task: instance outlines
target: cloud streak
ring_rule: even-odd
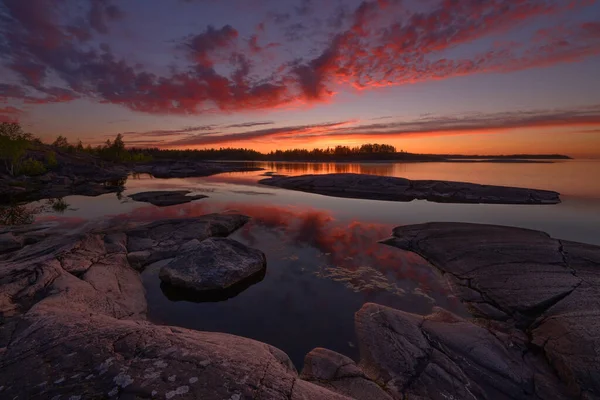
[[[326,139],[344,138],[426,136],[499,132],[515,129],[544,128],[566,128],[575,129],[580,127],[600,125],[600,105],[574,109],[552,110],[539,110],[483,114],[477,113],[453,116],[441,116],[429,115],[416,120],[379,123],[361,124],[356,121],[345,121],[330,123],[295,126],[289,126],[229,133],[212,132],[208,135],[202,134],[191,135],[181,139],[163,142],[161,146],[170,147],[203,146],[221,144],[237,141],[274,139],[283,140],[305,140],[317,138]]]

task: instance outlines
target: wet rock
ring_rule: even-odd
[[[333,351],[321,348],[317,348],[309,352],[305,358],[304,367],[300,376],[303,379],[324,387],[357,400],[382,399],[383,400],[393,398],[374,382],[368,379],[362,370],[349,358]]]
[[[258,182],[262,184],[288,189],[339,197],[395,201],[425,200],[444,203],[476,203],[499,204],[560,204],[559,193],[551,191],[498,186],[482,185],[462,182],[419,180],[412,181],[407,179],[394,177],[341,173],[337,174],[311,175],[284,177],[273,176]]]
[[[187,203],[200,199],[205,198],[208,196],[201,195],[187,196],[191,191],[182,190],[180,191],[153,191],[137,193],[129,196],[131,198],[136,201],[142,202],[146,202],[159,207],[163,207]]]
[[[540,358],[533,362],[538,369],[551,368],[559,375],[563,387],[567,387],[571,395],[584,398],[600,397],[600,369],[589,366],[600,365],[600,359],[596,349],[600,348],[600,247],[554,239],[542,232],[510,227],[457,223],[430,223],[420,225],[402,226],[394,229],[394,236],[383,243],[420,254],[448,277],[456,294],[477,316],[488,323],[491,330],[498,336],[505,333],[511,337],[524,336],[523,345],[510,342],[506,346],[517,345],[524,347],[523,354],[541,354]],[[535,376],[536,390],[554,385],[549,394],[556,389],[557,385],[547,374],[542,377]]]
[[[203,241],[193,250],[179,256],[160,269],[159,277],[162,281],[172,286],[195,291],[212,291],[226,289],[238,284],[264,271],[266,264],[266,256],[260,251],[246,246],[234,240],[225,238],[211,238]]]
[[[3,253],[13,251],[19,249],[24,245],[21,238],[17,237],[11,232],[6,233],[0,234],[0,254]]]
[[[183,251],[189,250],[192,243],[197,243],[211,237],[224,237],[229,235],[249,221],[249,217],[236,214],[212,214],[194,218],[169,219],[157,221],[130,229],[125,232],[128,238],[127,245],[129,262],[136,268],[141,268],[155,262],[175,257]]]

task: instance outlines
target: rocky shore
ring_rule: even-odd
[[[14,399],[160,398],[173,399],[535,399],[600,399],[600,334],[600,247],[553,239],[545,233],[516,228],[456,223],[437,223],[398,227],[383,243],[420,254],[444,275],[458,296],[475,316],[469,321],[437,308],[428,316],[415,315],[368,302],[356,314],[355,322],[361,359],[357,362],[330,350],[318,348],[307,354],[303,369],[299,375],[285,353],[267,344],[236,336],[155,325],[146,320],[146,299],[138,270],[158,260],[188,258],[167,268],[195,272],[189,275],[198,282],[211,256],[201,249],[219,247],[222,256],[212,273],[226,277],[223,287],[261,271],[261,253],[222,239],[249,221],[247,217],[235,214],[214,214],[196,218],[163,220],[137,226],[129,223],[101,230],[61,236],[50,226],[0,228],[0,397]],[[223,260],[249,267],[243,274]]]
[[[293,190],[308,192],[337,197],[394,201],[407,202],[415,200],[424,200],[441,203],[474,203],[497,204],[555,204],[560,203],[559,193],[551,191],[500,186],[482,185],[472,183],[430,180],[410,180],[403,178],[359,174],[342,173],[334,174],[291,176],[274,176],[258,181],[262,184]]]
[[[192,201],[209,197],[204,195],[195,195],[189,196],[190,191],[182,190],[178,190],[176,191],[156,191],[140,192],[129,196],[132,200],[140,202],[146,202],[159,207],[164,207],[192,202]]]
[[[48,198],[59,198],[71,195],[96,196],[108,193],[117,193],[123,191],[128,176],[133,173],[148,173],[157,178],[199,177],[228,172],[255,171],[262,168],[246,167],[233,163],[203,162],[168,160],[162,160],[137,164],[118,164],[101,161],[97,158],[86,154],[63,154],[58,156],[57,167],[43,174],[35,176],[20,176],[12,177],[0,171],[0,205],[14,203],[35,201]]]

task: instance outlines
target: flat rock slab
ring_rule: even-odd
[[[337,197],[380,200],[407,202],[414,200],[425,200],[442,203],[475,203],[498,204],[555,204],[560,203],[559,193],[551,191],[510,187],[484,185],[461,182],[426,180],[410,180],[403,178],[371,175],[353,174],[340,174],[307,175],[288,177],[272,177],[258,181],[262,184],[293,190],[320,194]]]
[[[349,398],[300,379],[287,355],[277,348],[249,339],[222,333],[202,332],[174,327],[156,325],[143,321],[122,320],[86,313],[71,312],[66,309],[33,310],[20,321],[18,333],[0,355],[0,397],[4,399],[175,399],[190,400],[194,399],[343,400]]]
[[[535,349],[541,353],[573,393],[584,398],[600,398],[600,321],[600,247],[555,239],[543,232],[511,227],[461,223],[430,223],[417,225],[401,226],[394,229],[393,236],[384,243],[419,254],[446,275],[456,294],[475,316],[490,323],[497,330],[520,336],[528,349]]]
[[[192,249],[174,259],[160,270],[159,277],[162,281],[172,286],[195,291],[215,291],[227,289],[263,272],[266,266],[266,257],[261,251],[246,246],[234,240],[225,238],[211,238],[203,241]]]
[[[355,320],[361,358],[359,365],[369,379],[375,382],[395,399],[472,399],[570,399],[567,389],[558,381],[553,371],[542,363],[530,363],[524,359],[521,347],[510,344],[502,336],[436,307],[433,314],[426,316],[416,315],[368,302],[356,313]]]
[[[169,219],[157,221],[136,227],[125,232],[128,238],[127,243],[128,258],[132,266],[140,268],[161,260],[175,257],[185,251],[193,248],[202,241],[210,237],[225,237],[237,230],[249,221],[249,217],[237,214],[210,214],[194,218]]]
[[[159,207],[163,207],[182,204],[209,197],[204,195],[199,195],[189,196],[190,191],[182,190],[180,191],[152,191],[136,193],[129,196],[133,200],[141,202],[146,202]]]

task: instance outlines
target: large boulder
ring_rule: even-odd
[[[287,355],[274,347],[249,339],[221,333],[201,332],[174,327],[154,325],[144,321],[119,320],[98,314],[82,313],[46,307],[32,310],[21,320],[16,334],[0,356],[0,397],[9,399],[52,398],[79,399],[155,398],[166,399],[259,399],[273,400],[304,399],[341,400],[348,398],[299,379]]]
[[[142,202],[146,202],[159,207],[163,207],[182,204],[208,197],[204,195],[199,195],[189,196],[190,191],[184,190],[180,190],[178,191],[152,191],[136,193],[129,196],[131,198],[136,201]]]
[[[258,181],[262,184],[288,189],[339,197],[395,201],[411,201],[416,199],[444,203],[477,203],[500,204],[553,204],[560,203],[559,193],[551,191],[521,188],[485,185],[461,182],[426,180],[409,180],[404,178],[384,176],[343,173],[330,174],[293,176],[274,176]]]
[[[373,399],[384,400],[393,398],[387,393],[377,384],[368,378],[362,370],[357,366],[353,360],[343,355],[327,349],[321,348],[315,348],[306,355],[302,372],[300,376],[303,380],[309,381],[321,386],[357,400],[369,400]]]
[[[439,400],[452,398],[457,399],[507,399],[570,398],[564,387],[557,380],[552,370],[541,363],[532,363],[524,359],[521,347],[511,345],[487,329],[460,318],[444,310],[436,309],[433,314],[423,317],[379,305],[367,303],[356,314],[356,326],[361,358],[360,366],[368,378],[375,382],[397,399],[425,399]]]
[[[217,291],[227,289],[263,272],[266,266],[266,257],[261,251],[246,246],[234,240],[225,238],[211,238],[200,242],[197,246],[174,259],[160,270],[159,277],[162,281],[172,286],[195,291]]]
[[[460,223],[430,223],[426,224],[396,227],[392,237],[383,243],[419,254],[445,274],[461,301],[467,305],[475,316],[491,326],[495,332],[517,337],[524,347],[524,358],[532,357],[536,353],[542,354],[544,363],[548,362],[571,392],[582,398],[600,398],[600,354],[600,279],[600,247],[555,239],[542,232],[510,227]]]
[[[249,221],[249,217],[237,214],[210,214],[199,217],[161,220],[142,225],[125,231],[127,238],[128,259],[134,268],[142,268],[152,263],[177,256],[183,251],[194,247],[200,242],[211,237],[224,237],[229,235]]]

